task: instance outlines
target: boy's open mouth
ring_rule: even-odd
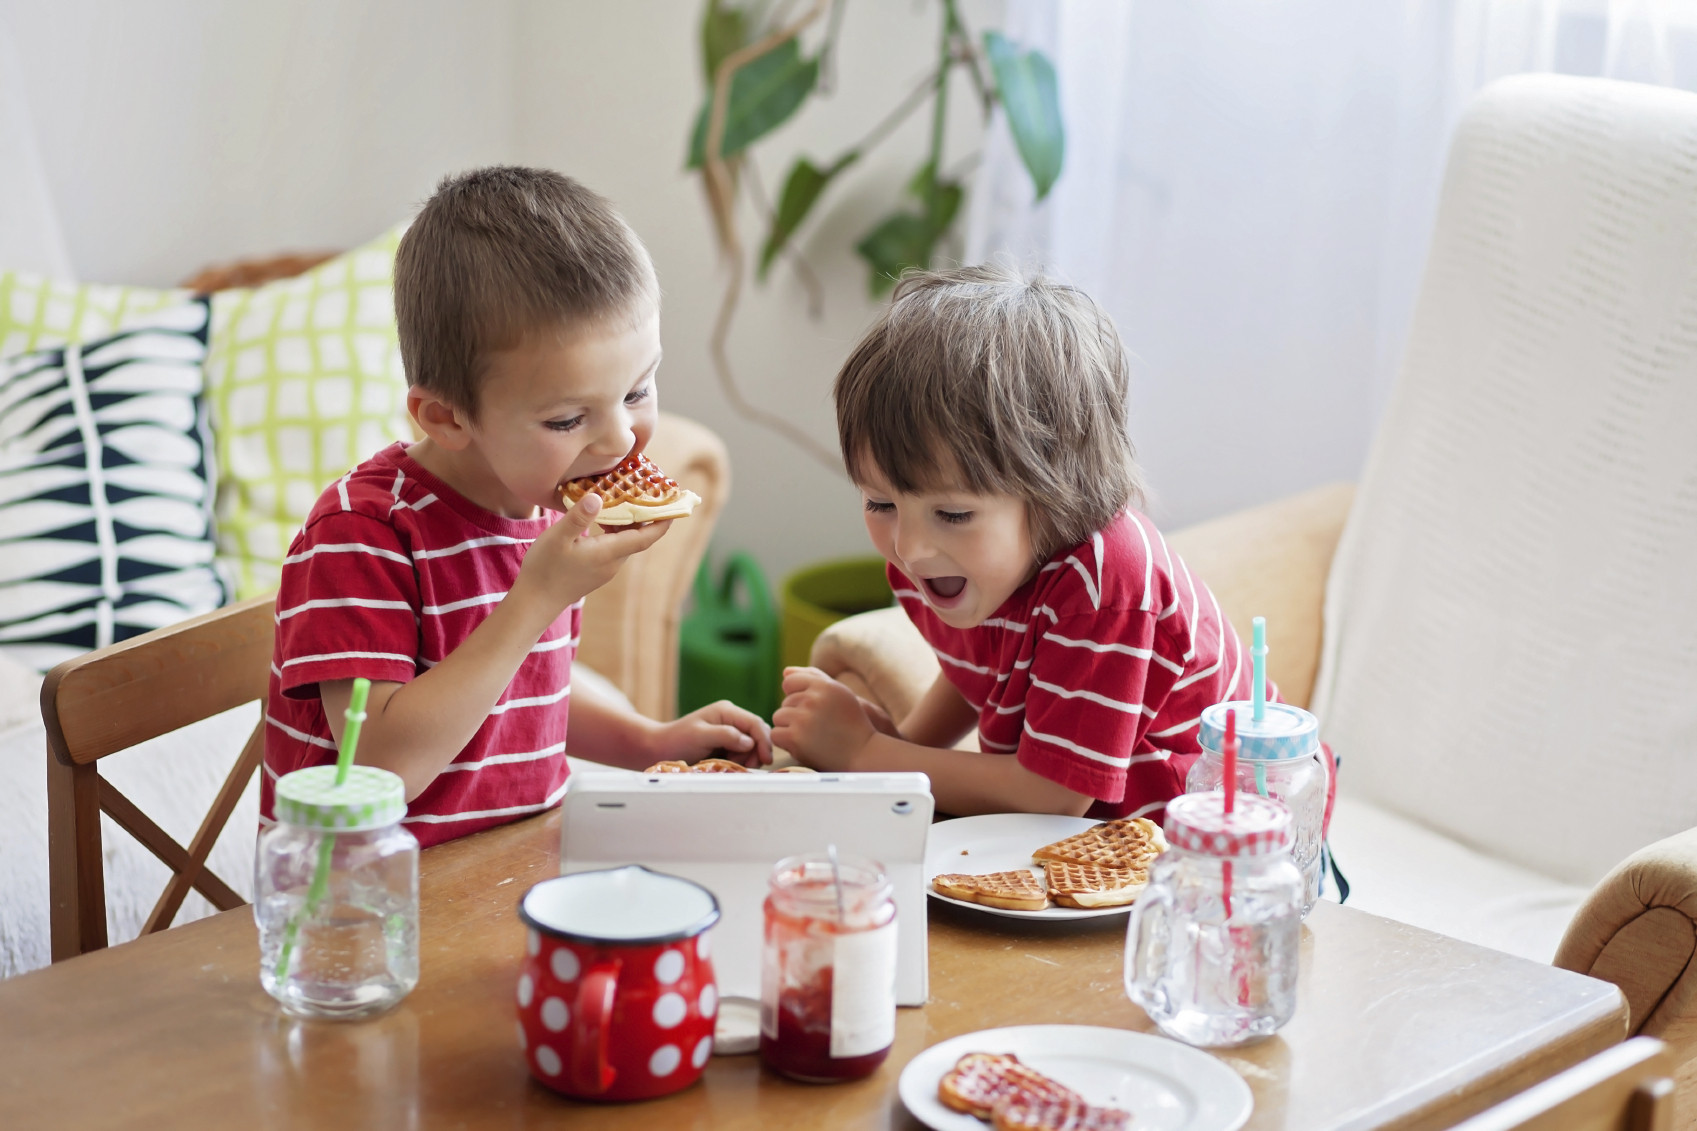
[[[966,583],[966,578],[959,576],[944,576],[946,577],[926,578],[922,579],[924,585],[931,596],[943,602],[947,602],[959,597]]]

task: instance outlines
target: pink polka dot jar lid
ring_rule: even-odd
[[[1265,856],[1288,851],[1291,843],[1291,818],[1289,810],[1282,802],[1252,793],[1238,793],[1234,800],[1234,811],[1228,815],[1224,810],[1224,792],[1214,791],[1180,795],[1167,803],[1163,830],[1171,847],[1224,858]]]
[[[522,898],[518,912],[525,923],[543,935],[601,945],[632,946],[656,945],[696,937],[720,919],[720,907],[712,893],[694,881],[632,865],[618,868],[560,876],[537,884]]]

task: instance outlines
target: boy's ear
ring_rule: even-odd
[[[466,417],[462,411],[450,405],[428,390],[412,386],[407,393],[407,409],[418,432],[446,450],[459,451],[466,448],[471,440]]]

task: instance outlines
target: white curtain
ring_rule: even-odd
[[[0,269],[20,269],[70,279],[70,262],[40,156],[28,104],[23,71],[18,62],[17,46],[8,27],[4,10],[0,8]]]
[[[1164,523],[1181,525],[1320,483],[1357,476],[1397,365],[1433,222],[1450,128],[1470,95],[1489,80],[1520,71],[1555,71],[1697,88],[1697,0],[1009,0],[1005,28],[1010,38],[1048,51],[1058,70],[1068,138],[1064,173],[1047,200],[1036,206],[1006,129],[991,129],[970,208],[966,253],[970,262],[1003,254],[1084,287],[1112,314],[1134,358],[1131,428],[1154,489],[1153,512]]]

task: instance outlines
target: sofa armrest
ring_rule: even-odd
[[[1170,535],[1169,542],[1196,576],[1205,582],[1243,641],[1250,640],[1252,618],[1265,616],[1269,631],[1268,673],[1285,701],[1307,708],[1312,693],[1322,642],[1324,596],[1331,562],[1355,493],[1352,484],[1331,484],[1193,526]]]
[[[678,521],[652,548],[630,559],[613,580],[585,599],[579,659],[610,679],[644,716],[665,720],[676,715],[678,636],[684,603],[730,490],[730,464],[725,445],[711,430],[686,418],[662,412],[646,453],[672,477],[701,496],[702,502],[690,518]]]
[[[1603,878],[1578,910],[1563,937],[1554,960],[1554,965],[1605,980],[1618,986],[1629,1003],[1629,1033],[1656,1036],[1671,1046],[1677,1062],[1687,1064],[1697,1058],[1697,970],[1692,961],[1697,952],[1697,828],[1655,843],[1633,854]]]

